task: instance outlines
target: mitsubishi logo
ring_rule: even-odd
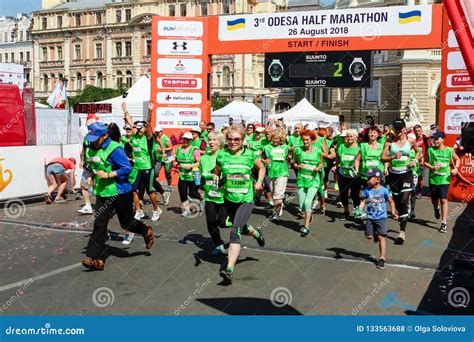
[[[176,67],[184,67],[184,65],[181,60],[178,60],[178,64],[177,62]]]
[[[189,43],[185,42],[181,43],[183,44],[178,44],[178,42],[173,42],[173,50],[178,50],[178,46],[179,47],[184,51],[188,50],[187,49],[187,44]]]
[[[454,98],[455,100],[455,102],[460,102],[458,101],[462,98],[459,96],[459,94]]]

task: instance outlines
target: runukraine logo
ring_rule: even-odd
[[[227,30],[230,31],[236,30],[239,29],[244,29],[245,27],[245,18],[237,18],[239,19],[232,20],[228,20],[227,23]]]
[[[415,22],[421,22],[421,11],[419,10],[412,10],[414,11],[404,12],[406,13],[399,12],[399,23],[401,24],[405,24]]]

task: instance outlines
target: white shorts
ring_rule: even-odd
[[[288,178],[289,177],[279,177],[271,179],[273,198],[275,200],[282,200],[285,198],[285,194]]]

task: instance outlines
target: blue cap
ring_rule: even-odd
[[[363,175],[368,178],[375,177],[382,178],[383,174],[383,173],[380,169],[376,168],[371,168],[367,170]]]
[[[107,127],[104,123],[100,122],[95,122],[88,126],[88,133],[85,137],[84,139],[89,142],[94,142],[98,140],[101,136],[105,135],[108,131]]]
[[[438,140],[436,139],[441,138],[445,139],[446,137],[444,132],[440,131],[436,131],[431,137],[431,139]]]

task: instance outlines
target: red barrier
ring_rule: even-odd
[[[10,84],[0,84],[0,146],[26,146],[26,134],[25,129],[23,101],[20,95],[18,86]]]

